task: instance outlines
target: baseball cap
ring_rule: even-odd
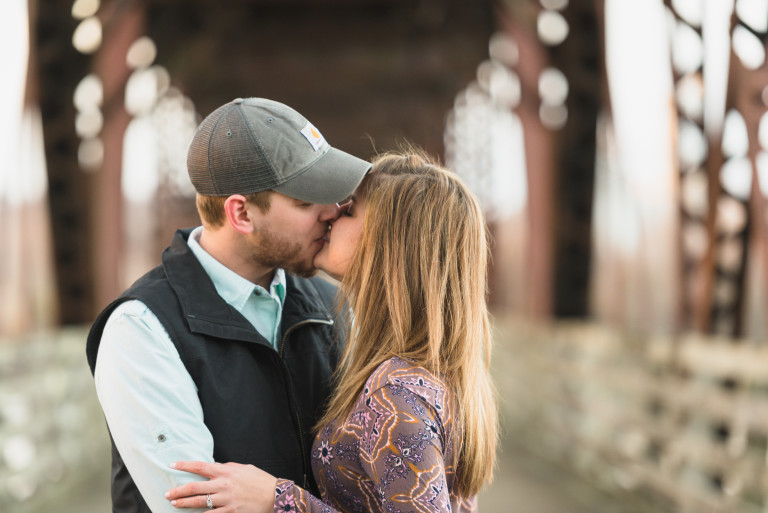
[[[370,163],[330,146],[316,127],[295,110],[279,102],[261,98],[238,98],[216,109],[203,120],[195,133],[188,152],[187,165],[189,176],[198,193],[215,196],[228,196],[234,194],[248,194],[270,189],[303,201],[322,204],[337,203],[351,195],[371,167]]]

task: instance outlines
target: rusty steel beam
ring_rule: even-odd
[[[748,221],[742,233],[738,234],[741,239],[742,255],[741,264],[735,275],[730,278],[734,281],[737,292],[733,305],[725,305],[732,310],[735,321],[732,330],[732,334],[739,337],[745,335],[745,304],[747,293],[746,277],[749,265],[762,265],[768,279],[768,262],[749,262],[750,247],[753,236],[766,247],[768,243],[768,221],[766,217],[768,202],[760,187],[757,169],[757,157],[762,147],[758,138],[760,121],[768,112],[765,92],[768,81],[768,58],[758,69],[746,70],[732,50],[731,55],[731,75],[729,85],[732,105],[743,117],[747,128],[748,144],[748,157],[752,170],[752,183],[749,200],[743,202],[748,215]],[[738,25],[746,28],[761,40],[764,48],[768,53],[768,32],[758,32],[743,23],[734,14],[732,24],[734,28]]]
[[[719,172],[722,166],[722,157],[719,138],[708,137],[709,154],[701,167],[693,169],[684,169],[678,157],[678,167],[681,193],[685,174],[706,173],[708,185],[707,212],[703,218],[687,211],[680,196],[679,213],[679,229],[682,236],[687,226],[696,225],[702,226],[708,238],[706,251],[700,259],[693,258],[686,254],[686,250],[683,244],[684,237],[680,238],[679,251],[682,271],[679,284],[681,295],[678,328],[682,331],[690,329],[706,332],[710,331],[715,248],[716,201],[720,194]],[[684,75],[672,67],[675,93],[683,77],[693,76],[703,84],[703,60],[698,68]],[[689,118],[676,101],[676,114],[678,122],[685,121],[694,124],[702,134],[706,134],[704,124],[703,115],[697,119]],[[703,33],[701,27],[692,26],[677,13],[671,0],[664,0],[664,5],[674,16],[675,22],[687,25],[701,38]]]
[[[551,63],[566,75],[570,84],[567,102],[568,118],[566,125],[557,135],[555,177],[555,239],[554,314],[558,317],[584,317],[588,316],[592,230],[592,211],[595,169],[597,117],[603,105],[602,83],[604,74],[602,28],[598,6],[596,0],[571,0],[562,12],[570,28],[566,41],[550,49]]]
[[[120,293],[123,287],[120,277],[121,266],[124,260],[124,219],[121,183],[123,155],[123,142],[126,129],[132,118],[125,108],[125,88],[132,71],[126,63],[126,56],[131,45],[144,34],[146,9],[146,3],[142,1],[113,0],[102,6],[98,13],[103,25],[103,43],[94,58],[93,69],[102,82],[104,99],[102,107],[104,125],[100,136],[104,145],[104,159],[101,169],[96,172],[94,178],[94,189],[99,192],[94,195],[92,203],[94,251],[93,255],[95,283],[95,304],[97,309],[103,308]]]
[[[77,83],[89,72],[89,58],[77,52],[70,43],[77,22],[71,17],[71,2],[49,2],[39,8],[31,2],[31,38],[30,67],[36,75],[37,98],[41,111],[49,193],[48,197],[51,222],[59,320],[63,324],[74,324],[91,321],[94,308],[94,279],[91,272],[93,242],[90,236],[92,219],[88,204],[92,191],[90,177],[79,170],[77,154],[79,142],[74,130],[76,111],[72,100]]]

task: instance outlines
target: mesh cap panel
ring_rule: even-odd
[[[188,155],[188,170],[193,184],[199,193],[208,195],[221,196],[236,194],[247,194],[273,188],[278,183],[278,179],[261,146],[243,117],[240,106],[229,104],[218,109],[201,124],[192,142]]]

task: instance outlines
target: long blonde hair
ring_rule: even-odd
[[[491,341],[486,300],[488,249],[487,233],[483,214],[476,199],[455,174],[441,167],[420,152],[410,151],[404,154],[386,154],[377,158],[358,192],[368,204],[359,245],[343,278],[341,288],[351,312],[347,328],[348,337],[335,378],[336,387],[318,427],[349,414],[370,374],[387,359],[398,356],[423,367],[441,379],[454,395],[454,418],[459,422],[454,431],[458,450],[456,492],[460,497],[471,497],[492,479],[497,441],[497,406],[489,372]]]

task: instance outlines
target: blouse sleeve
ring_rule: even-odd
[[[292,480],[278,479],[275,492],[274,513],[296,512],[309,513],[338,513],[337,511],[321,501],[309,492],[294,484]]]
[[[450,499],[446,479],[446,468],[443,455],[446,442],[445,432],[439,416],[432,407],[420,397],[401,385],[388,384],[371,394],[360,408],[365,408],[366,412],[359,412],[367,419],[359,433],[359,458],[363,470],[372,483],[381,511],[388,513],[405,513],[415,511],[435,513],[447,513],[451,511]],[[277,480],[274,512],[333,513],[338,512],[289,480]]]
[[[418,395],[401,385],[389,384],[372,393],[368,404],[378,415],[380,422],[372,424],[370,431],[371,444],[361,443],[361,464],[376,488],[382,511],[389,513],[397,513],[414,511],[444,513],[451,512],[450,498],[446,478],[445,450],[447,441],[443,424],[435,409]]]

